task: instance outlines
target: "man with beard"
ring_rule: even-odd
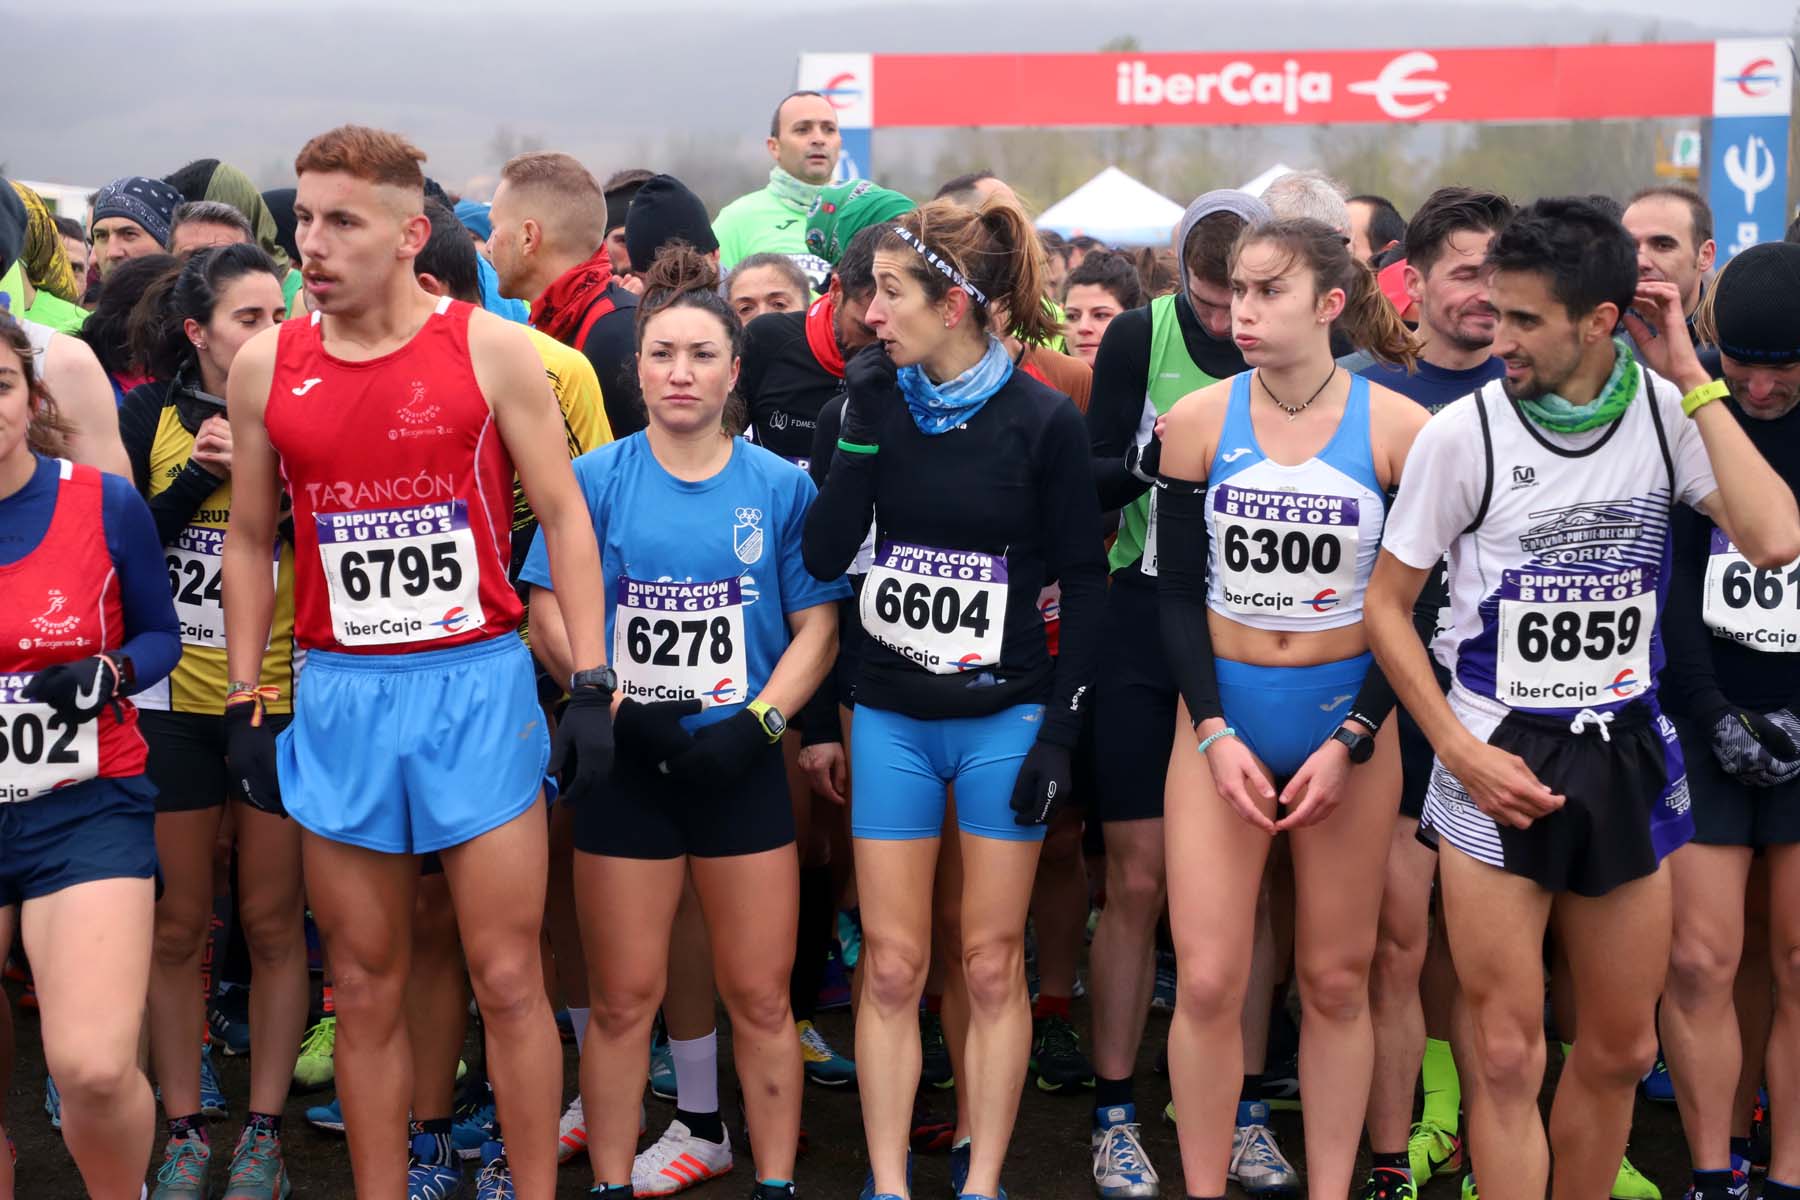
[[[1376,659],[1437,752],[1421,822],[1439,836],[1443,915],[1472,1029],[1474,1094],[1470,1117],[1476,1159],[1506,1164],[1481,1182],[1490,1200],[1542,1197],[1552,1178],[1549,1149],[1537,1107],[1544,1066],[1543,939],[1552,919],[1571,965],[1580,1029],[1559,1081],[1550,1121],[1555,1196],[1597,1196],[1610,1192],[1626,1142],[1636,1084],[1653,1057],[1655,1003],[1663,987],[1672,916],[1668,874],[1658,870],[1670,828],[1689,821],[1679,747],[1655,700],[1671,509],[1678,501],[1708,514],[1756,568],[1777,568],[1800,556],[1800,515],[1791,489],[1758,453],[1695,358],[1673,284],[1637,278],[1633,240],[1614,219],[1584,199],[1543,199],[1514,216],[1486,255],[1497,352],[1507,375],[1441,410],[1414,441],[1365,603],[1365,624]],[[1433,642],[1455,679],[1446,698],[1411,617],[1421,587],[1449,552],[1450,631]],[[1657,371],[1641,367],[1613,331],[1628,306],[1654,323]],[[1651,328],[1631,321],[1644,346]]]

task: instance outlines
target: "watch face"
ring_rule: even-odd
[[[780,737],[785,733],[786,725],[785,719],[779,711],[771,708],[764,712],[764,725],[771,736]]]

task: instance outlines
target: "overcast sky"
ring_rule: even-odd
[[[217,157],[238,164],[267,186],[286,182],[294,151],[312,134],[349,119],[404,130],[431,153],[430,169],[452,187],[491,177],[508,136],[568,150],[602,173],[627,162],[668,161],[678,149],[761,164],[767,107],[791,85],[800,51],[1086,51],[1125,34],[1149,50],[1311,49],[1699,39],[1736,34],[1788,34],[1794,0],[1385,0],[1103,0],[988,0],[976,6],[933,0],[486,0],[92,0],[24,6],[2,0],[9,46],[34,48],[8,57],[0,161],[18,177],[96,185],[123,174],[165,174],[192,158]]]

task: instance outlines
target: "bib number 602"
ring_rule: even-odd
[[[890,575],[878,585],[875,597],[875,611],[880,619],[890,624],[902,624],[918,632],[931,628],[942,634],[952,633],[959,627],[968,629],[977,638],[984,637],[990,627],[989,593],[983,589],[966,602],[955,586],[933,587],[924,581],[904,585]]]

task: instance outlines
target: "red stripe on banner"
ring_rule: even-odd
[[[1185,54],[874,55],[874,127],[991,126],[1076,126],[1534,120],[1671,117],[1710,114],[1712,107],[1713,43],[1694,43],[1439,50],[1266,52]]]

